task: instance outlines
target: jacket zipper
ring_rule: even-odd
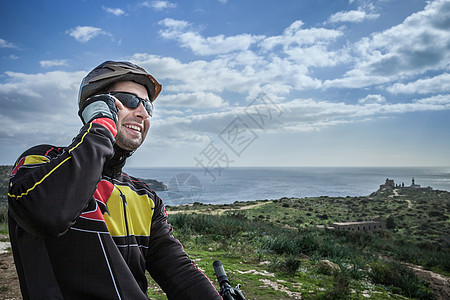
[[[124,218],[126,230],[126,239],[127,247],[126,260],[127,264],[129,263],[130,253],[130,238],[128,221],[127,214],[127,202],[126,197],[118,187],[116,186],[119,191],[121,199],[122,199],[123,206]]]

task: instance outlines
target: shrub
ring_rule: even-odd
[[[8,220],[8,210],[7,206],[0,206],[0,223],[6,223]]]
[[[294,256],[291,255],[283,259],[278,257],[273,260],[269,266],[269,267],[272,272],[277,271],[289,274],[289,275],[294,276],[301,264],[301,260],[298,258]]]
[[[413,271],[404,265],[393,261],[377,261],[371,264],[371,269],[370,276],[375,283],[382,284],[391,288],[395,292],[411,298],[426,299],[436,299],[428,288],[428,283],[423,280],[418,278]]]
[[[432,211],[427,214],[431,217],[439,217],[444,215],[442,212],[438,211]]]
[[[328,215],[326,214],[321,215],[323,214],[317,214],[316,217],[320,218],[318,219],[327,220],[328,219]]]
[[[389,229],[394,229],[396,227],[396,223],[394,218],[393,216],[389,216],[386,221],[386,228]]]
[[[273,229],[275,227],[268,223],[254,220],[249,220],[245,214],[246,213],[231,213],[223,215],[205,215],[183,214],[179,214],[169,215],[168,221],[176,230],[177,234],[210,234],[219,237],[230,237],[242,232],[267,232]]]
[[[339,299],[348,299],[348,297],[347,297],[350,293],[350,277],[346,274],[341,272],[334,274],[333,284],[332,289],[328,290],[323,299],[328,299],[332,300]]]

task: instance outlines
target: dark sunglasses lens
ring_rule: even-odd
[[[144,106],[146,110],[150,117],[151,115],[152,117],[153,111],[153,104],[149,101],[144,101],[143,104],[144,102]]]
[[[150,116],[152,116],[153,110],[153,106],[151,102],[147,100],[143,100],[132,94],[122,93],[110,93],[112,94],[122,103],[129,108],[134,109],[138,107],[141,101],[143,102],[144,107],[149,115]]]
[[[139,99],[136,98],[129,94],[118,94],[114,95],[119,99],[119,101],[129,108],[134,109],[138,106],[140,102]]]

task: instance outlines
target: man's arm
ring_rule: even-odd
[[[40,236],[51,237],[58,237],[66,232],[87,205],[92,196],[101,177],[103,166],[106,160],[113,155],[113,147],[115,128],[114,122],[107,118],[101,118],[86,124],[70,145],[57,155],[51,155],[51,148],[44,146],[37,146],[25,152],[18,160],[13,170],[9,187],[8,196],[10,212],[19,225],[30,233]]]
[[[152,222],[150,246],[147,259],[146,267],[152,277],[161,287],[166,293],[169,299],[222,299],[206,275],[202,273],[188,256],[179,241],[172,236],[172,228],[167,221],[167,215],[161,200],[156,196],[156,207]]]

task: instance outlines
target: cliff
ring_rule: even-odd
[[[168,187],[163,183],[159,181],[151,179],[147,179],[137,178],[141,181],[147,184],[152,190],[157,191],[167,191],[168,189]]]

